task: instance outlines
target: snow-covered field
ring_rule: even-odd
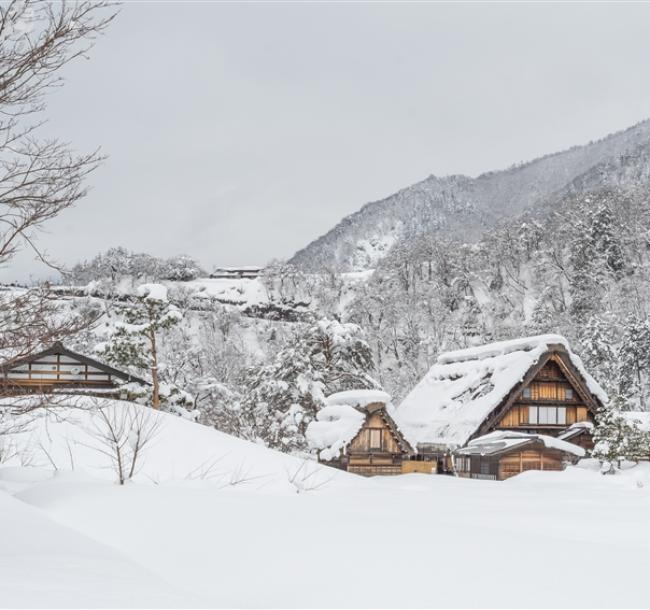
[[[607,607],[648,607],[650,598],[646,583],[650,536],[650,465],[644,464],[607,478],[588,464],[559,473],[530,472],[502,483],[420,475],[367,479],[321,468],[168,415],[158,415],[162,423],[134,482],[115,486],[107,457],[95,450],[89,413],[75,412],[75,422],[41,418],[19,441],[23,456],[0,470],[0,510],[3,535],[0,547],[0,606],[5,607]]]

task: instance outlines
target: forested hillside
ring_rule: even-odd
[[[308,271],[318,271],[325,267],[345,271],[374,268],[396,242],[436,233],[445,238],[475,240],[487,229],[504,219],[511,218],[523,212],[552,207],[569,195],[589,189],[628,184],[639,176],[647,177],[650,170],[650,121],[644,121],[628,129],[583,146],[578,146],[500,171],[489,172],[474,178],[466,176],[430,177],[380,201],[368,203],[357,212],[345,218],[330,231],[295,254],[290,263]]]
[[[295,256],[293,262],[271,262],[258,279],[212,279],[189,257],[177,256],[162,260],[116,248],[74,267],[57,290],[68,307],[97,314],[97,324],[72,340],[72,347],[93,353],[144,377],[150,373],[149,358],[136,357],[148,345],[141,328],[157,328],[157,357],[163,407],[237,435],[288,451],[305,450],[304,430],[329,393],[359,387],[384,387],[398,402],[415,386],[442,351],[498,340],[542,333],[563,333],[620,408],[647,410],[650,361],[650,161],[650,121],[614,136],[512,169],[476,178],[431,178],[344,221],[333,233],[345,247],[332,246],[331,236]],[[160,320],[149,320],[141,286],[153,282],[165,284],[165,303],[159,306]],[[374,242],[352,239],[371,216],[386,230]],[[337,258],[344,251],[357,262]],[[136,329],[132,336],[124,331],[125,324]],[[354,266],[368,267],[362,271],[345,271]]]

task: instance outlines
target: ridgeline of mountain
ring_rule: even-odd
[[[387,254],[393,244],[420,234],[444,231],[447,237],[474,241],[486,230],[504,218],[516,216],[528,210],[553,208],[567,196],[604,187],[622,187],[650,177],[650,119],[597,141],[546,156],[506,170],[485,173],[475,178],[459,175],[439,178],[433,175],[382,200],[366,204],[357,212],[345,218],[331,230],[296,253],[289,262],[307,271],[315,271],[328,266],[343,271],[370,269]]]

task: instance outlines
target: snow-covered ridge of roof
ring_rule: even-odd
[[[546,435],[538,434],[530,434],[507,431],[495,431],[472,440],[468,443],[467,447],[460,451],[467,453],[479,453],[483,455],[498,452],[534,441],[541,441],[548,448],[555,449],[581,457],[585,457],[585,450],[579,446],[557,438]]]
[[[336,393],[331,395],[326,398],[326,405],[348,405],[354,407],[358,407],[362,408],[370,404],[377,403],[382,403],[386,405],[390,403],[391,399],[389,394],[380,390],[349,390]]]
[[[407,396],[396,411],[396,421],[410,443],[415,446],[420,443],[443,444],[451,447],[464,445],[478,429],[491,412],[499,406],[517,384],[521,382],[527,373],[553,345],[562,345],[573,365],[583,378],[590,392],[602,402],[607,402],[607,397],[595,380],[587,373],[579,357],[571,352],[567,340],[559,335],[542,335],[533,337],[495,343],[480,347],[450,352],[441,355],[425,376]]]
[[[463,349],[444,353],[439,356],[437,360],[437,364],[449,364],[455,362],[461,362],[503,355],[517,351],[530,351],[542,345],[547,346],[553,344],[560,344],[564,346],[567,351],[570,351],[569,344],[566,338],[560,335],[554,334],[541,335],[497,342],[477,347]]]

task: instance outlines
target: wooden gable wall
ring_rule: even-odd
[[[351,454],[356,453],[384,452],[389,453],[402,453],[398,441],[383,415],[383,411],[376,411],[368,416],[362,427],[348,446],[347,452]]]
[[[561,430],[577,422],[593,421],[594,417],[584,398],[586,388],[579,386],[574,380],[569,378],[559,357],[552,355],[530,380],[523,384],[509,408],[500,418],[493,429],[512,429],[543,430],[548,433],[552,433],[554,429]]]

